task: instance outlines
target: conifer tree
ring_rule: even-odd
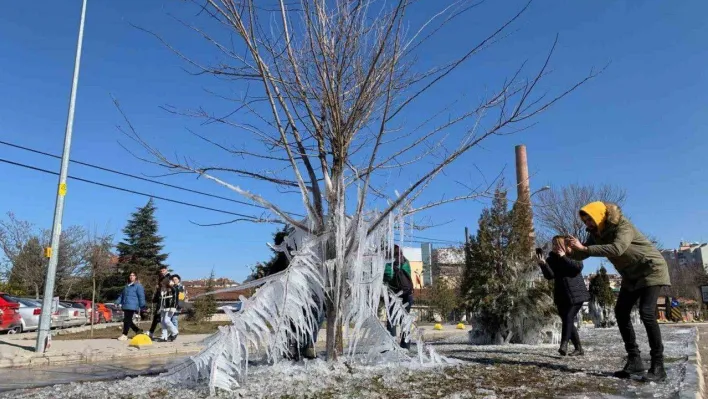
[[[146,291],[146,298],[151,298],[155,288],[155,282],[160,269],[164,264],[169,255],[163,252],[163,237],[158,235],[158,223],[155,217],[156,206],[151,198],[146,205],[134,212],[123,231],[125,239],[116,246],[118,252],[119,262],[118,266],[120,283],[116,286],[122,286],[125,282],[129,273],[134,271],[140,275]]]
[[[215,297],[212,295],[204,295],[197,298],[194,302],[194,307],[190,319],[197,322],[203,321],[207,321],[217,312],[217,305]],[[210,292],[214,291],[215,285],[215,279],[214,270],[212,270],[206,284],[206,292]]]
[[[498,186],[495,193],[491,208],[484,209],[479,219],[477,235],[470,237],[466,250],[466,265],[463,280],[463,293],[467,307],[472,312],[478,343],[502,343],[506,342],[535,343],[543,339],[541,330],[552,323],[552,303],[549,287],[546,283],[537,279],[537,267],[532,258],[532,244],[527,206],[516,206],[509,212],[506,190]]]

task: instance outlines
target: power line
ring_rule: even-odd
[[[70,162],[84,166],[135,179],[172,188],[209,197],[215,198],[262,209],[269,209],[260,205],[208,193],[166,183],[136,175],[131,174],[93,164],[88,163],[76,160],[70,160]],[[39,150],[4,141],[0,140],[0,144],[57,159],[61,159],[60,156]],[[290,215],[303,217],[304,215],[287,212]]]
[[[233,212],[209,207],[177,200],[145,193],[133,190],[111,185],[95,181],[74,176],[68,176],[68,178],[74,180],[96,185],[99,186],[129,193],[139,195],[164,201],[197,208],[245,218],[253,219],[253,216]],[[59,175],[59,173],[45,169],[0,158],[0,162],[20,167],[53,175]]]

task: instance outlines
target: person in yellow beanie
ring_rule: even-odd
[[[670,285],[668,267],[663,257],[655,245],[640,232],[622,213],[618,205],[602,202],[591,202],[580,209],[579,215],[586,227],[589,234],[587,242],[583,244],[575,237],[570,238],[570,245],[574,250],[571,255],[580,261],[590,257],[606,257],[622,277],[622,283],[615,310],[618,327],[622,336],[628,356],[624,369],[615,373],[616,378],[629,378],[633,375],[641,374],[646,370],[641,358],[630,316],[632,308],[638,301],[640,317],[646,329],[650,347],[651,363],[650,370],[642,377],[646,381],[657,382],[665,380],[666,374],[664,367],[663,347],[656,305],[662,287]]]

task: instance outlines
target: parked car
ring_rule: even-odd
[[[68,317],[67,313],[62,313],[60,308],[59,308],[51,314],[50,328],[64,328]],[[42,301],[32,298],[18,298],[15,300],[21,300],[28,303],[31,306],[39,307],[39,313],[41,316],[41,309],[43,305]],[[34,309],[33,312],[37,312]]]
[[[60,302],[60,313],[66,313],[68,317],[67,318],[63,327],[69,327],[82,326],[87,324],[88,320],[85,308],[78,308],[74,306],[74,304],[67,302]]]
[[[10,300],[18,303],[20,316],[21,316],[22,324],[20,332],[37,330],[39,326],[39,322],[41,311],[41,304],[34,301],[12,297],[9,297]]]
[[[118,306],[114,304],[106,304],[105,306],[109,309],[111,310],[112,316],[112,321],[115,322],[122,322],[124,318],[124,313],[122,309]]]
[[[19,305],[17,302],[9,301],[5,298],[9,295],[0,292],[0,331],[8,331],[17,332],[21,331],[22,325],[22,319],[19,312]]]
[[[95,324],[110,322],[112,321],[112,313],[110,309],[105,306],[107,305],[100,303],[95,303],[95,309],[92,305],[92,301],[88,300],[80,299],[72,301],[73,302],[80,303],[84,305],[87,310],[93,308],[94,312],[89,316],[89,322],[91,322],[91,318],[93,318]]]

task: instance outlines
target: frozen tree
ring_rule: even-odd
[[[500,187],[496,190],[491,208],[484,209],[479,219],[479,227],[476,235],[470,237],[467,249],[465,270],[463,278],[463,294],[472,313],[473,330],[470,334],[473,342],[481,344],[524,343],[535,344],[546,341],[553,341],[555,334],[553,318],[553,305],[548,286],[544,281],[536,281],[537,268],[532,259],[527,212],[529,208],[517,202],[512,210],[508,210],[507,192]]]
[[[590,278],[589,290],[591,298],[590,301],[590,314],[594,324],[597,327],[613,327],[616,323],[613,309],[616,299],[612,289],[607,271],[603,264],[595,275]]]
[[[264,298],[280,302],[282,295],[301,295],[298,309],[281,309],[312,317],[313,297],[324,299],[327,323],[326,342],[328,359],[336,360],[336,327],[346,330],[354,315],[364,315],[380,293],[378,267],[369,260],[390,257],[392,234],[383,234],[382,228],[405,230],[413,215],[436,206],[479,197],[487,192],[485,185],[430,201],[422,201],[422,192],[451,164],[492,136],[516,132],[532,123],[533,118],[594,76],[593,71],[573,85],[554,93],[535,93],[549,73],[549,63],[556,42],[543,57],[540,66],[526,77],[524,62],[494,89],[478,94],[474,105],[462,96],[449,101],[431,97],[435,89],[480,52],[504,38],[529,5],[506,18],[497,29],[476,41],[466,38],[455,56],[432,67],[424,67],[419,61],[426,44],[452,22],[469,15],[479,3],[461,0],[435,6],[440,9],[415,27],[408,18],[418,3],[411,0],[385,1],[304,0],[300,2],[240,0],[209,0],[193,2],[199,9],[199,22],[179,21],[205,40],[207,58],[185,53],[154,32],[148,31],[181,57],[199,75],[219,79],[225,89],[216,95],[230,105],[229,113],[202,109],[184,110],[168,107],[171,112],[203,119],[205,125],[221,125],[232,129],[240,143],[227,143],[194,131],[204,142],[235,156],[233,164],[213,164],[209,161],[167,156],[140,136],[122,107],[116,102],[127,124],[121,129],[150,154],[142,158],[166,168],[169,173],[191,173],[224,186],[250,200],[260,213],[240,215],[235,221],[286,223],[302,236],[308,252],[296,254],[285,272],[266,278],[270,285],[261,287],[252,303],[262,307]],[[281,191],[279,195],[267,197],[245,187],[250,181],[255,188],[267,183]],[[411,172],[395,191],[387,177],[407,170]],[[313,327],[288,312],[288,323],[311,333]],[[300,201],[306,217],[296,216],[285,209],[294,202],[291,194]],[[412,107],[429,97],[424,114],[413,119]],[[293,294],[292,280],[304,285],[308,283]],[[354,322],[360,329],[368,316]],[[277,285],[286,293],[270,293]],[[239,97],[227,93],[232,90],[243,92]],[[321,266],[320,275],[309,270]],[[287,301],[286,307],[298,301]]]

